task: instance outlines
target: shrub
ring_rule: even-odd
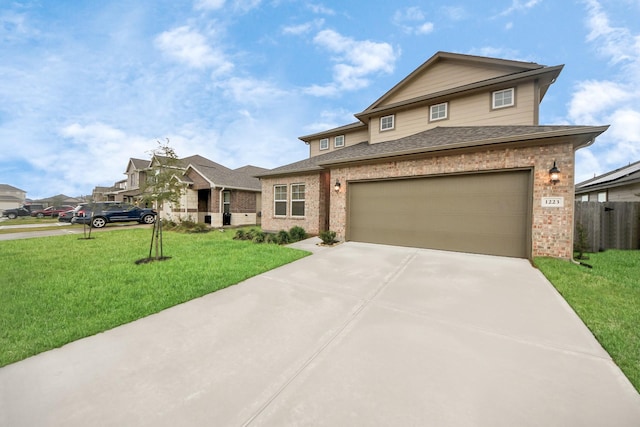
[[[292,243],[298,241],[303,240],[307,237],[306,232],[303,227],[297,226],[293,226],[289,231],[290,242]]]
[[[236,232],[234,237],[232,238],[235,240],[246,240],[245,234],[244,230],[240,229],[239,228]]]
[[[279,244],[278,238],[276,234],[268,233],[266,233],[265,238],[265,243]]]
[[[322,231],[319,235],[320,238],[324,244],[331,244],[336,243],[335,237],[337,232],[328,230],[326,231]]]
[[[264,243],[266,238],[266,234],[264,232],[260,231],[255,231],[257,232],[253,233],[252,241],[255,243]]]
[[[280,230],[275,237],[275,242],[278,244],[287,244],[291,241],[289,234],[286,230]]]

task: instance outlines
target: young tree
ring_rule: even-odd
[[[175,151],[169,144],[169,139],[167,138],[165,144],[157,140],[158,146],[156,149],[151,151],[152,167],[141,186],[142,194],[141,199],[146,204],[152,204],[158,213],[162,211],[166,202],[178,208],[184,187],[178,178],[183,173],[180,168],[179,159]],[[168,259],[163,256],[162,233],[162,221],[158,215],[154,224],[148,259],[139,261],[150,261]]]

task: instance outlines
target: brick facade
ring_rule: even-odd
[[[531,233],[531,256],[550,256],[568,259],[572,257],[573,249],[573,202],[574,156],[573,145],[569,142],[556,144],[522,148],[510,148],[483,150],[471,153],[432,156],[427,158],[336,168],[331,170],[330,182],[340,181],[342,187],[338,193],[330,191],[330,204],[329,229],[335,231],[340,239],[344,239],[346,235],[347,201],[349,182],[353,181],[390,178],[397,177],[422,176],[529,168],[534,172]],[[555,160],[561,171],[561,181],[554,185],[549,182],[548,172]],[[542,207],[542,197],[564,197],[564,207]]]
[[[308,234],[316,234],[327,229],[328,222],[327,217],[327,190],[330,177],[328,172],[321,172],[312,174],[270,178],[262,178],[262,193],[264,200],[269,200],[269,203],[264,203],[262,207],[262,228],[266,231],[273,232],[281,230],[288,230],[295,226],[301,226]],[[291,217],[291,184],[298,184],[305,183],[305,217]],[[287,185],[288,193],[287,217],[275,217],[274,212],[274,185]]]

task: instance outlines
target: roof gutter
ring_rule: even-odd
[[[582,144],[574,145],[575,150],[591,145],[595,140],[596,137],[608,129],[608,125],[605,126],[591,127],[573,130],[559,130],[542,133],[527,134],[472,141],[468,141],[457,143],[399,151],[356,157],[334,161],[324,161],[318,162],[318,166],[329,166],[357,162],[382,159],[392,157],[406,156],[472,148],[480,146],[495,145],[505,143],[516,143],[534,140],[549,139],[555,139],[565,137],[569,137],[587,134],[592,134],[591,138]]]

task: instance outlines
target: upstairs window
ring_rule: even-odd
[[[448,118],[448,104],[447,102],[435,105],[430,106],[430,121],[434,121],[446,119]]]
[[[341,135],[334,137],[334,147],[337,148],[344,147],[344,143],[345,139],[344,135]]]
[[[381,117],[380,122],[380,129],[381,131],[390,130],[394,129],[395,123],[395,116],[393,115],[387,115],[389,116],[385,116]]]
[[[274,212],[275,216],[287,216],[287,185],[274,185]]]
[[[305,216],[305,184],[291,184],[291,216]]]
[[[329,139],[327,138],[322,138],[324,139],[320,139],[320,145],[319,149],[322,150],[327,150],[329,147]]]
[[[504,90],[496,91],[492,93],[492,108],[496,109],[513,106],[515,101],[514,100],[514,88],[510,88]]]

